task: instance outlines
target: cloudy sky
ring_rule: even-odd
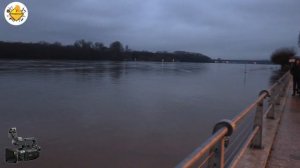
[[[206,0],[46,0],[19,0],[26,5],[29,11],[29,17],[26,23],[17,27],[8,24],[2,16],[0,22],[0,41],[16,41],[33,42],[44,41],[53,42],[58,41],[64,44],[71,44],[78,39],[84,39],[95,42],[102,42],[107,45],[114,41],[118,40],[132,49],[137,50],[160,51],[171,51],[182,50],[202,53],[214,58],[245,59],[268,59],[271,53],[276,49],[282,47],[293,47],[297,48],[297,37],[300,31],[300,0],[214,0],[210,1]],[[0,5],[0,9],[4,10],[7,4],[13,1],[5,0],[1,0]]]

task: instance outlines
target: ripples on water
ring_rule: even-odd
[[[71,61],[0,61],[0,80],[1,100],[0,105],[1,119],[0,135],[1,139],[0,144],[1,149],[11,146],[7,137],[7,129],[16,125],[21,136],[36,136],[42,148],[41,157],[35,161],[17,164],[12,166],[4,163],[4,156],[0,155],[1,167],[44,168],[70,167],[74,168],[91,167],[157,167],[173,167],[209,136],[214,123],[223,118],[231,118],[243,109],[256,98],[259,91],[268,87],[271,75],[277,70],[278,66],[266,65],[213,64],[187,63],[112,62]]]

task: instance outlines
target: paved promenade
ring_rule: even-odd
[[[275,119],[269,119],[265,118],[263,128],[263,149],[248,149],[242,157],[237,166],[237,168],[300,168],[300,96],[291,96],[291,86],[290,84],[285,97],[281,101],[281,106],[276,107],[276,115]]]
[[[277,134],[274,142],[269,160],[267,166],[269,168],[300,168],[300,96],[296,96],[292,97],[290,92],[289,94],[286,106],[285,112],[283,112],[281,120]]]

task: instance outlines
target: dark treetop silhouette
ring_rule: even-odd
[[[160,52],[138,51],[129,50],[127,45],[124,50],[124,48],[121,42],[118,41],[111,43],[109,47],[107,47],[101,43],[97,42],[95,43],[83,40],[78,40],[72,45],[62,45],[61,43],[57,42],[51,44],[46,42],[33,43],[11,42],[0,42],[0,58],[3,59],[53,59],[76,60],[102,60],[125,61],[162,61],[169,62],[173,61],[186,62],[212,62],[211,58],[202,54],[198,53],[194,53],[182,51],[168,52]]]

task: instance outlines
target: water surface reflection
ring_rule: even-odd
[[[18,129],[21,136],[36,136],[43,148],[41,157],[37,160],[12,166],[4,164],[4,156],[0,155],[1,167],[43,168],[64,167],[76,168],[89,167],[172,167],[180,161],[205,139],[210,134],[213,124],[223,118],[231,118],[257,97],[257,93],[269,86],[269,78],[277,67],[268,65],[248,65],[246,74],[244,65],[222,64],[171,63],[128,62],[54,61],[0,61],[0,85],[1,95],[0,109],[1,113],[0,142],[1,149],[10,145],[7,136],[7,129],[15,125]]]

